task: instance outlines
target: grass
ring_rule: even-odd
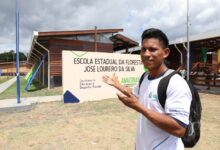
[[[1,84],[7,81],[8,80],[9,80],[14,77],[10,76],[0,76],[0,84]]]
[[[138,113],[126,107],[116,99],[108,99],[110,100],[95,101],[76,104],[65,104],[62,102],[53,102],[34,105],[33,109],[25,112],[5,113],[0,113],[0,149],[8,150],[10,149],[25,150],[36,149],[51,150],[49,149],[58,150],[62,149],[67,150],[134,150],[137,115]],[[220,102],[219,95],[207,94],[200,94],[203,108],[202,115],[202,120],[201,137],[199,143],[194,147],[186,150],[220,150],[220,130],[219,126],[220,122]]]
[[[23,76],[22,78],[21,76],[20,81],[20,96],[23,97],[27,97],[44,96],[57,95],[61,95],[62,93],[62,89],[61,87],[55,88],[48,90],[47,87],[42,86],[38,81],[34,80],[30,87],[29,87],[28,91],[26,91],[24,90],[27,83]],[[7,89],[7,90],[0,94],[0,100],[3,99],[5,99],[16,98],[17,94],[17,90],[16,83],[14,83],[14,84]]]
[[[48,150],[52,149],[56,150],[63,149],[70,150],[74,149],[85,150],[127,150],[134,149],[136,121],[137,113],[128,108],[123,106],[120,102],[114,99],[99,101],[91,102],[87,102],[79,104],[66,104],[59,102],[55,102],[36,105],[31,111],[16,113],[0,113],[0,126],[1,130],[0,139],[0,149],[20,149],[24,150],[35,149],[43,149]]]

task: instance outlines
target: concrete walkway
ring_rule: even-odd
[[[15,83],[16,79],[16,77],[13,78],[1,84],[0,85],[0,94],[6,90],[8,88],[14,83]]]
[[[0,100],[0,112],[8,112],[19,111],[23,111],[30,110],[32,108],[33,104],[45,102],[58,101],[64,100],[63,99],[63,95],[57,95],[55,96],[44,96],[34,97],[20,98],[20,102],[21,101],[18,105],[17,100],[18,99],[8,99]],[[1,84],[0,85],[0,95],[3,92],[12,85],[16,81],[16,77],[13,78]]]
[[[198,92],[206,93],[211,94],[216,94],[220,95],[220,87],[210,87],[210,91],[209,89],[208,91],[206,86],[201,86],[195,85],[196,89],[197,87]]]
[[[58,95],[54,96],[49,96],[33,97],[21,98],[20,101],[21,101],[18,105],[17,100],[18,99],[8,99],[0,100],[0,112],[6,112],[23,111],[30,110],[33,106],[33,104],[46,102],[57,101],[62,101],[63,99],[63,95]]]

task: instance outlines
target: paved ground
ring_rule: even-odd
[[[44,96],[32,97],[20,98],[20,103],[17,102],[17,99],[8,99],[0,100],[0,112],[8,112],[19,111],[23,111],[28,110],[32,108],[32,104],[40,103],[45,102],[57,101],[61,101],[63,98],[63,96],[61,95],[56,95],[54,96]],[[6,90],[8,88],[14,83],[16,82],[16,77],[13,78],[1,84],[0,85],[0,94]]]
[[[220,87],[210,87],[210,90],[207,90],[207,87],[203,86],[195,86],[198,90],[199,92],[203,93],[216,94],[220,94]]]
[[[61,101],[63,98],[63,96],[61,95],[57,95],[55,96],[46,96],[32,97],[22,98],[20,99],[20,103],[17,103],[17,99],[10,99],[0,100],[0,112],[8,112],[19,111],[23,111],[30,110],[31,109],[33,104],[45,102],[57,101]]]

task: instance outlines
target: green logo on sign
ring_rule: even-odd
[[[127,85],[127,86],[131,87],[137,84],[139,80],[139,77],[124,77],[121,79],[121,83]]]

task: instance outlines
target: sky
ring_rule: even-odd
[[[46,31],[83,30],[94,29],[95,25],[98,29],[121,28],[125,29],[122,34],[136,41],[140,42],[141,33],[148,28],[159,28],[165,32],[170,40],[173,40],[179,37],[186,36],[186,28],[187,0],[59,0],[18,0],[20,13],[20,29],[19,27],[20,35],[20,46],[19,50],[25,53],[25,54],[29,52],[31,44],[31,39],[34,31]],[[216,30],[220,30],[220,0],[189,0],[189,6],[190,24],[189,33],[192,35],[208,32],[212,32]],[[16,38],[15,17],[16,0],[0,0],[0,25],[1,29],[0,36],[0,53],[15,49]]]

